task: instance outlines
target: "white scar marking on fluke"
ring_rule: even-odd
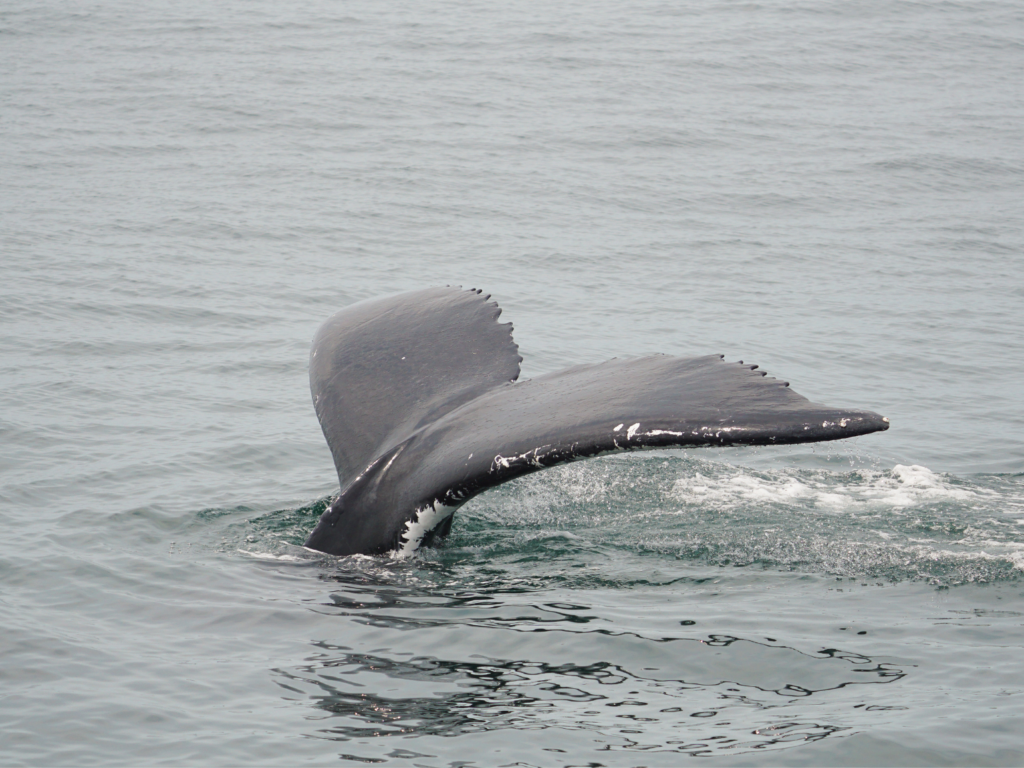
[[[540,452],[550,447],[549,445],[544,445],[516,456],[507,457],[497,454],[492,461],[491,472],[499,468],[506,469],[510,468],[513,464],[526,463],[542,469],[544,465],[540,461]]]
[[[395,551],[393,556],[399,558],[411,556],[420,546],[425,536],[456,511],[459,507],[443,505],[439,500],[417,509],[415,518],[407,522],[405,531],[401,536],[401,548]]]
[[[617,431],[621,430],[624,425],[625,424],[621,423],[616,426],[613,429],[614,432],[619,432]]]
[[[634,423],[628,428],[627,433],[627,439],[632,439],[640,427],[640,423]]]
[[[661,430],[655,429],[647,432],[645,436],[654,436],[665,435],[682,436],[684,433],[675,431],[667,430]]]

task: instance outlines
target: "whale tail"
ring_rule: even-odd
[[[353,305],[332,316],[317,332],[311,353],[310,380],[314,404],[339,475],[342,494],[324,514],[306,546],[335,554],[379,553],[394,549],[410,551],[451,525],[451,512],[477,493],[518,476],[558,464],[610,452],[650,448],[786,444],[842,439],[887,429],[889,420],[869,411],[831,408],[811,402],[751,365],[724,362],[721,355],[686,358],[659,355],[578,366],[517,383],[521,359],[509,325],[496,322],[501,310],[477,289],[433,288]]]

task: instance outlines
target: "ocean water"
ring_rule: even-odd
[[[965,2],[520,2],[60,2],[9,0],[0,13],[0,765],[392,765],[401,766],[1024,765],[1024,6],[1008,0]],[[716,353],[758,364],[814,401],[876,410],[892,420],[889,432],[824,446],[625,454],[548,470],[483,494],[461,509],[446,543],[408,559],[321,556],[300,546],[338,485],[307,391],[308,342],[327,315],[359,299],[444,283],[486,289],[514,323],[526,377],[619,355]]]

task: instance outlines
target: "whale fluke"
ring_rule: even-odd
[[[478,493],[513,478],[551,466],[609,452],[652,448],[786,444],[834,440],[888,429],[888,420],[870,411],[831,408],[811,402],[749,364],[726,363],[721,355],[686,358],[659,355],[578,366],[517,383],[521,359],[509,325],[496,322],[501,310],[479,290],[434,288],[363,302],[339,311],[322,325],[314,338],[310,363],[310,383],[315,408],[338,472],[342,492],[324,513],[305,546],[335,555],[410,552],[449,531],[454,510]]]

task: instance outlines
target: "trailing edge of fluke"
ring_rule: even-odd
[[[478,493],[512,479],[554,465],[610,452],[652,448],[789,444],[840,439],[888,429],[888,420],[873,412],[831,408],[811,402],[751,365],[724,362],[721,355],[686,358],[659,355],[575,366],[531,380],[518,381],[521,360],[508,323],[496,322],[502,310],[481,291],[449,287],[426,289],[358,303],[335,313],[317,331],[311,350],[310,383],[315,409],[336,465],[342,491],[323,514],[305,546],[334,555],[408,553],[448,533],[455,510]]]

